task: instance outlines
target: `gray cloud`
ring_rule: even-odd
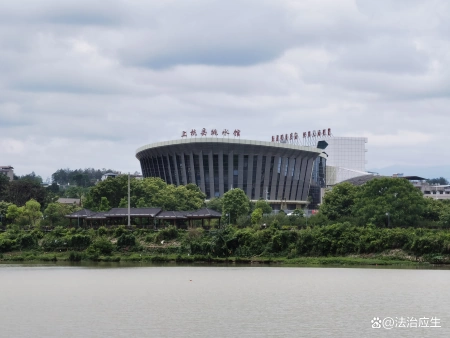
[[[61,167],[108,167],[124,171],[140,170],[134,151],[144,144],[180,137],[182,129],[242,129],[242,138],[268,140],[274,134],[331,127],[335,135],[369,136],[368,168],[392,167],[397,164],[410,167],[432,166],[423,157],[450,166],[450,161],[442,156],[446,151],[450,78],[446,65],[450,63],[448,29],[450,12],[447,1],[353,1],[206,1],[112,1],[62,1],[41,0],[0,3],[0,164],[12,164],[20,175],[33,171],[46,177]]]

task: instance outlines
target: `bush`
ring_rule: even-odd
[[[16,241],[15,240],[5,239],[0,239],[0,252],[6,252],[10,251],[15,247],[16,243]]]
[[[127,233],[127,231],[125,227],[125,226],[122,225],[115,229],[114,233],[114,237],[118,238],[123,234]]]
[[[155,242],[159,242],[163,240],[168,240],[177,239],[178,237],[178,231],[176,227],[172,226],[168,227],[168,228],[161,230],[155,238]]]
[[[89,236],[85,235],[78,234],[71,237],[69,242],[68,245],[72,248],[78,249],[79,250],[83,250],[87,248],[91,244],[91,240]]]
[[[111,241],[104,237],[103,237],[96,239],[91,246],[95,249],[101,254],[108,255],[110,255],[114,249],[114,245],[111,242]]]
[[[38,243],[37,240],[38,239],[31,234],[29,234],[25,233],[20,236],[19,237],[17,241],[21,249],[31,249],[36,247]]]
[[[100,227],[99,227],[97,231],[99,236],[103,236],[107,234],[108,231],[106,227],[102,226]]]
[[[132,234],[126,234],[124,233],[119,237],[117,242],[117,246],[121,248],[126,247],[132,247],[136,245],[136,240],[134,235]]]
[[[80,262],[82,259],[82,254],[78,252],[71,251],[69,254],[69,256],[68,260],[71,262]]]

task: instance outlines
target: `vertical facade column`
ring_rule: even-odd
[[[194,161],[193,152],[191,152],[190,155],[191,172],[191,182],[194,184],[196,184],[195,174],[195,170]]]
[[[223,159],[223,150],[220,150],[219,153],[219,157],[218,161],[219,165],[219,192],[220,196],[223,196],[224,192],[224,182]]]
[[[247,183],[247,189],[246,191],[247,195],[249,198],[250,199],[252,198],[253,178],[253,153],[250,152],[250,155],[248,155],[248,164]]]
[[[238,188],[239,188],[245,191],[243,185],[244,166],[244,157],[243,153],[239,153],[238,158]]]
[[[234,152],[232,151],[230,151],[228,155],[228,177],[229,175],[228,184],[229,185],[227,188],[229,191],[233,183],[233,162]],[[237,188],[235,187],[233,186],[233,188]]]
[[[262,156],[263,155],[259,154],[257,160],[256,179],[255,185],[256,183],[255,190],[255,199],[259,199],[259,198],[261,195],[261,191],[260,186],[262,171]]]
[[[287,159],[288,158],[283,156],[280,168],[280,178],[278,183],[278,187],[276,189],[278,190],[277,199],[283,199],[283,190],[284,184],[286,177],[284,174],[285,174],[285,168]]]
[[[187,184],[186,166],[185,161],[185,155],[183,151],[180,156],[181,161],[182,165],[182,171],[181,169],[183,180],[184,183]]]
[[[311,181],[312,170],[314,162],[314,158],[310,157],[309,159],[308,157],[308,164],[307,169],[305,174],[303,190],[302,196],[302,200],[307,200]]]
[[[276,191],[277,180],[278,170],[278,165],[280,158],[281,157],[277,155],[274,160],[274,164],[272,176],[271,188],[270,199],[273,200],[277,200]]]
[[[287,171],[286,181],[286,185],[285,192],[283,196],[284,199],[289,200],[290,198],[290,194],[292,183],[292,175],[294,168],[294,164],[296,163],[296,159],[294,158],[290,158],[289,160],[288,173]]]
[[[200,151],[198,157],[199,155],[199,161],[200,179],[200,187],[201,191],[205,193],[206,195],[205,183],[205,179],[203,161],[203,151]]]
[[[178,171],[179,165],[176,158],[176,153],[172,154],[172,157],[174,168],[173,172],[175,173],[175,177],[174,179],[177,186],[181,185],[181,178],[179,178]]]
[[[297,189],[296,194],[296,200],[302,200],[303,191],[304,181],[304,177],[306,172],[308,160],[307,155],[304,155],[303,160],[302,158],[302,163],[299,174],[299,180]]]
[[[209,172],[210,190],[210,198],[216,197],[215,196],[215,189],[214,180],[213,155],[212,151],[209,151],[208,156]]]
[[[270,169],[272,153],[271,155],[270,153],[266,155],[266,161],[264,178],[264,182],[263,189],[262,193],[263,199],[270,199],[270,195],[269,197],[267,193],[268,192],[270,179]]]
[[[289,198],[288,196],[289,200],[296,200],[296,195],[298,186],[299,178],[298,179],[295,177],[299,176],[301,165],[301,157],[297,157],[294,169],[294,174],[292,178],[292,183]]]

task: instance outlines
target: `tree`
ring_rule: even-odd
[[[159,207],[165,210],[183,211],[184,210],[195,210],[201,208],[204,204],[205,195],[197,186],[192,184],[177,186],[167,184],[160,178],[151,177],[140,180],[132,178],[130,181],[130,207]],[[111,178],[101,182],[90,189],[83,201],[83,205],[87,208],[92,210],[96,210],[100,204],[103,196],[107,199],[110,207],[127,207],[128,203],[128,177],[124,175],[115,178]]]
[[[109,204],[108,199],[106,197],[102,197],[101,200],[98,210],[101,211],[109,211],[111,208]]]
[[[440,178],[435,178],[429,179],[428,178],[427,183],[432,184],[444,185],[448,185],[449,183],[449,182],[446,178],[442,177],[438,177]]]
[[[7,193],[7,197],[5,200],[19,206],[23,206],[29,200],[33,199],[43,205],[45,204],[47,192],[40,184],[35,181],[26,179],[15,180],[10,182],[8,186]]]
[[[7,197],[7,192],[9,184],[9,179],[6,175],[0,174],[0,201],[5,200]]]
[[[27,217],[31,225],[34,226],[38,225],[38,221],[42,218],[43,214],[40,210],[41,206],[40,203],[33,199],[32,199],[27,202],[26,202],[23,213],[25,217]]]
[[[252,212],[251,217],[252,224],[256,224],[255,225],[260,223],[262,219],[263,214],[263,210],[259,208],[257,208]]]
[[[357,187],[348,182],[344,182],[334,186],[332,190],[325,193],[322,203],[320,207],[320,213],[321,213],[331,220],[336,220],[342,217],[352,215],[353,207],[356,199],[356,195],[360,187]]]
[[[206,207],[213,210],[220,212],[222,211],[222,209],[223,199],[219,197],[220,198],[213,198],[208,201],[210,202],[207,202]]]
[[[363,185],[356,195],[356,200],[353,209],[354,214],[366,223],[372,223],[380,225],[387,224],[388,216],[391,225],[416,225],[423,215],[426,206],[426,202],[420,190],[416,189],[408,180],[401,178],[376,178]]]
[[[250,209],[249,202],[248,198],[243,190],[238,188],[227,191],[223,196],[223,202],[222,215],[224,216],[229,213],[230,220],[232,223],[236,223],[237,218],[242,215],[247,215]]]
[[[259,199],[255,204],[255,210],[259,208],[260,209],[262,210],[263,214],[268,214],[272,213],[272,209],[269,203],[266,201],[262,199]]]
[[[58,203],[49,203],[47,207],[44,211],[45,219],[49,221],[51,226],[59,225],[63,225],[65,222],[65,218],[64,216],[73,212],[80,208],[79,207],[74,205],[69,205]]]
[[[7,209],[6,218],[14,222],[21,216],[23,215],[23,207],[18,207],[18,206],[14,204],[10,204]]]

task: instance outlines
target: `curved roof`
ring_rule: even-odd
[[[219,137],[215,138],[207,137],[193,137],[191,138],[186,138],[149,144],[141,147],[136,150],[136,158],[141,153],[147,150],[166,147],[177,146],[184,147],[182,146],[208,145],[226,145],[231,146],[236,145],[269,147],[275,150],[288,150],[310,152],[310,153],[321,154],[323,150],[313,147],[302,146],[294,144],[286,143],[268,142],[264,141],[248,140],[237,138],[225,138]]]

